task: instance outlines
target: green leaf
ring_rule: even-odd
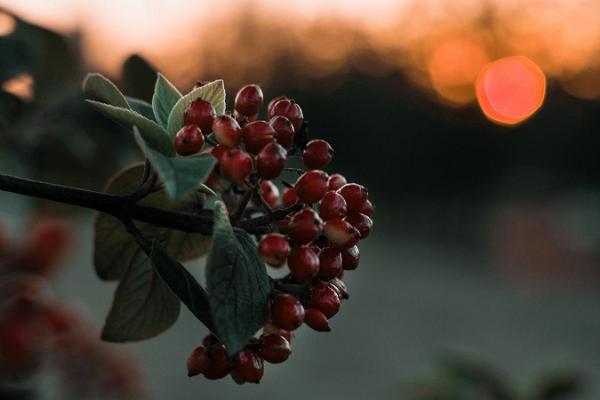
[[[225,92],[223,80],[216,80],[193,90],[189,93],[179,99],[171,111],[168,118],[167,131],[171,137],[174,137],[178,131],[183,125],[184,119],[184,113],[187,106],[195,100],[200,99],[211,103],[215,109],[217,115],[222,115],[225,111]]]
[[[168,123],[168,119],[171,111],[177,102],[183,97],[177,88],[166,79],[162,74],[158,73],[153,96],[152,99],[152,107],[157,120],[163,127],[167,127]]]
[[[258,257],[256,241],[246,232],[237,228],[232,229],[224,203],[220,201],[215,204],[213,235],[213,245],[207,260],[207,287],[211,309],[217,334],[226,346],[229,355],[233,355],[243,348],[249,340],[264,323],[267,317],[270,288],[269,279],[264,265]]]
[[[180,311],[180,301],[165,283],[153,267],[148,257],[138,248],[131,260],[127,271],[117,287],[111,308],[105,322],[102,333],[102,339],[111,342],[122,342],[143,340],[157,336],[172,326],[178,318]]]
[[[99,73],[89,73],[83,81],[83,91],[85,95],[92,99],[118,107],[125,108],[129,108],[129,105],[124,95],[119,90],[114,83]]]
[[[149,103],[143,100],[136,98],[126,96],[127,101],[131,109],[137,113],[143,116],[152,121],[156,121],[152,107]]]
[[[120,220],[107,214],[99,213],[96,218],[95,225],[94,250],[93,260],[96,273],[102,280],[119,280],[125,274],[132,258],[136,253],[138,246],[135,240],[128,234]],[[143,223],[137,223],[138,229],[143,232],[146,237],[154,237],[160,239],[164,244],[168,252],[181,261],[186,261],[199,258],[207,254],[211,244],[211,236],[194,233],[187,233],[176,230],[170,230]],[[137,164],[118,173],[110,180],[104,190],[108,193],[116,195],[127,195],[135,191],[143,175],[143,164]],[[190,212],[186,198],[179,201],[174,201],[168,198],[164,192],[157,192],[151,194],[138,202],[143,205],[169,209],[175,211],[179,210]]]
[[[164,129],[155,122],[127,108],[116,107],[111,105],[91,100],[85,100],[103,114],[128,128],[137,127],[145,142],[153,149],[168,156],[174,155],[175,151],[173,141],[166,133]]]
[[[147,146],[138,131],[134,127],[134,134],[139,145],[157,172],[165,186],[167,194],[172,198],[179,198],[200,187],[208,177],[216,162],[215,158],[209,154],[204,154],[188,157],[175,157],[169,158]]]
[[[157,241],[153,241],[149,256],[154,267],[164,281],[177,296],[187,307],[209,330],[214,331],[214,326],[207,293],[192,275],[181,264],[166,253]]]

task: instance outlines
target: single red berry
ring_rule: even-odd
[[[367,237],[370,233],[372,229],[373,225],[373,221],[366,215],[361,213],[358,213],[347,216],[344,220],[349,223],[357,229],[360,233],[360,238],[363,239]]]
[[[185,156],[192,155],[198,153],[204,144],[204,136],[201,130],[196,125],[190,124],[182,127],[177,133],[175,139],[175,146],[176,152],[180,155]]]
[[[341,253],[342,255],[342,265],[344,270],[354,270],[358,267],[360,259],[360,254],[358,246],[356,245],[346,249],[343,249]]]
[[[320,169],[327,165],[332,159],[334,151],[330,144],[326,140],[316,139],[308,142],[302,154],[304,164],[307,168],[312,169]]]
[[[327,283],[319,282],[312,287],[310,298],[310,307],[320,310],[328,319],[333,317],[339,310],[341,304],[339,296],[334,289],[330,287]]]
[[[229,151],[229,148],[221,144],[217,144],[216,146],[212,147],[209,151],[211,155],[217,159],[217,161],[220,161],[220,159],[223,155]]]
[[[266,335],[262,335],[260,339],[260,346],[257,353],[266,361],[273,364],[281,363],[287,360],[291,353],[291,347],[289,341],[284,337],[278,334],[270,334]]]
[[[315,211],[307,207],[299,211],[293,215],[288,226],[290,238],[294,244],[307,244],[317,239],[321,235],[322,229],[322,221]]]
[[[346,179],[343,175],[339,174],[334,174],[329,177],[328,185],[330,190],[336,191],[337,190],[347,183]]]
[[[328,177],[325,172],[318,170],[314,170],[305,173],[299,177],[294,186],[294,188],[298,196],[300,201],[306,204],[316,203],[322,199],[328,189]]]
[[[275,133],[274,129],[265,121],[253,121],[243,127],[242,134],[243,140],[247,151],[253,154],[257,154],[268,144],[273,142]]]
[[[275,207],[279,198],[279,190],[273,182],[269,180],[263,180],[260,184],[260,189],[259,194],[263,199],[271,208]]]
[[[374,213],[374,207],[371,201],[367,199],[363,205],[360,211],[360,213],[361,213],[368,216],[368,217],[372,217]]]
[[[289,99],[285,96],[278,96],[274,98],[268,103],[267,110],[267,114],[269,119],[273,117],[274,116],[273,112],[273,108],[275,104],[279,101],[285,99]]]
[[[304,246],[296,246],[298,247],[293,247],[288,257],[287,261],[291,274],[297,281],[306,282],[310,280],[316,276],[319,270],[319,258],[316,251],[312,247]]]
[[[237,93],[235,98],[234,107],[237,112],[246,116],[250,116],[258,114],[262,105],[263,101],[263,93],[261,89],[258,85],[254,84],[250,84],[241,88]]]
[[[347,211],[347,207],[345,199],[341,195],[334,191],[327,191],[319,203],[319,214],[322,219],[325,220],[336,218],[345,218]]]
[[[340,250],[336,248],[332,247],[324,247],[319,254],[319,269],[318,276],[320,279],[328,281],[328,280],[333,279],[339,276],[343,270],[342,265],[342,258]]]
[[[283,235],[276,233],[271,233],[262,237],[258,246],[258,251],[259,255],[264,262],[269,265],[276,268],[280,267],[285,263],[290,251],[290,247],[287,238]]]
[[[349,223],[341,219],[328,219],[323,225],[323,232],[331,244],[336,247],[343,248],[348,248],[356,245],[360,238],[360,232]]]
[[[274,142],[271,142],[263,147],[256,157],[256,166],[258,174],[264,179],[273,179],[280,175],[287,161],[287,151],[280,145]]]
[[[241,128],[238,122],[230,116],[223,114],[225,115],[218,116],[213,119],[212,126],[212,131],[217,141],[222,145],[231,148],[236,147],[239,143],[241,139]]]
[[[184,112],[184,125],[188,125],[192,124],[198,126],[204,134],[208,134],[212,132],[212,127],[213,119],[216,115],[215,109],[209,102],[199,99],[197,99],[187,106]]]
[[[231,149],[223,153],[218,160],[219,169],[223,177],[234,183],[238,183],[244,180],[249,175],[252,170],[252,158],[247,153],[240,149],[237,148]]]
[[[331,280],[328,283],[336,292],[340,298],[341,299],[349,299],[349,294],[346,286],[344,282],[339,278],[335,278]]]
[[[68,225],[59,219],[41,218],[35,224],[28,233],[19,252],[20,258],[17,264],[28,272],[44,275],[48,275],[56,271],[61,261],[67,253],[71,239],[70,231]]]
[[[230,375],[232,379],[236,384],[241,385],[245,384],[246,382],[238,371],[234,369],[231,369],[230,371]]]
[[[277,115],[282,115],[289,119],[293,125],[296,133],[298,132],[302,126],[304,120],[303,113],[301,108],[294,100],[288,99],[282,99],[273,104],[271,110],[272,114],[270,117]]]
[[[343,196],[347,204],[348,214],[359,213],[368,197],[368,191],[364,186],[354,183],[345,184],[345,185],[338,189],[338,193]]]
[[[282,203],[284,207],[288,207],[297,203],[298,201],[298,197],[294,189],[288,187],[283,190],[281,197]]]
[[[278,143],[285,148],[289,148],[292,144],[294,139],[295,133],[294,126],[285,116],[279,115],[271,118],[269,122],[275,131],[275,137]]]
[[[191,353],[187,361],[188,376],[191,377],[205,372],[208,368],[211,362],[207,351],[205,346],[199,346]]]
[[[208,353],[210,360],[210,362],[207,368],[203,373],[206,378],[210,380],[215,380],[220,379],[224,377],[229,373],[230,369],[230,364],[224,346],[220,345],[209,349]]]
[[[271,306],[271,314],[272,322],[277,326],[288,331],[292,331],[298,328],[302,324],[304,317],[304,308],[297,298],[290,294],[279,294],[274,300]]]
[[[316,331],[321,332],[327,332],[331,331],[327,317],[319,310],[315,308],[309,308],[305,310],[305,315],[304,322],[310,327]]]
[[[239,376],[241,378],[246,382],[259,383],[263,375],[264,367],[263,359],[253,351],[246,348],[237,353],[232,360],[233,368]]]

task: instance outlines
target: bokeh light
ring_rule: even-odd
[[[14,30],[16,26],[16,22],[14,18],[10,15],[7,14],[0,11],[0,36],[5,36],[11,34]]]

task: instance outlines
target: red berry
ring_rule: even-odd
[[[269,116],[270,118],[276,115],[282,115],[288,118],[293,125],[296,133],[298,132],[302,126],[304,120],[303,113],[301,108],[294,100],[288,99],[282,99],[273,104],[271,111],[272,115]]]
[[[257,154],[268,144],[273,142],[275,133],[274,129],[265,121],[255,121],[246,125],[242,130],[242,137],[247,151],[253,154]]]
[[[327,332],[331,331],[327,317],[319,310],[315,308],[308,308],[305,312],[305,316],[304,321],[307,325],[316,331],[321,332]]]
[[[282,203],[284,207],[288,207],[297,203],[298,201],[298,197],[294,189],[292,188],[285,188],[282,193],[281,197]]]
[[[285,166],[287,159],[287,152],[282,146],[274,142],[272,142],[263,147],[256,157],[256,166],[258,174],[264,179],[273,179],[279,176]]]
[[[325,283],[319,282],[312,289],[310,297],[310,307],[315,308],[322,312],[327,318],[333,317],[339,310],[341,302],[339,297],[335,290]]]
[[[259,255],[264,262],[269,265],[276,268],[280,267],[285,263],[290,251],[290,247],[286,237],[283,235],[275,233],[271,233],[264,236],[260,241],[258,247]]]
[[[345,199],[341,195],[334,191],[328,191],[321,200],[319,204],[319,214],[322,219],[325,220],[336,218],[342,218],[346,216],[347,211],[347,207]]]
[[[374,207],[370,200],[366,200],[362,207],[360,211],[360,213],[367,215],[368,217],[372,217],[374,213]]]
[[[354,246],[360,238],[360,232],[349,223],[341,219],[328,219],[323,226],[323,232],[331,244],[336,247],[345,248]]]
[[[301,202],[308,204],[315,203],[322,199],[328,189],[328,177],[325,172],[318,170],[314,170],[305,173],[299,177],[295,184],[294,188]]]
[[[343,249],[341,253],[342,255],[342,265],[344,270],[354,270],[358,267],[360,259],[360,254],[358,246],[356,245],[346,249]]]
[[[204,137],[201,130],[195,125],[185,125],[177,132],[175,140],[175,147],[176,151],[179,155],[186,156],[198,153],[204,144]]]
[[[64,257],[67,252],[70,239],[69,228],[63,221],[56,219],[39,219],[29,232],[20,251],[20,259],[18,263],[25,270],[32,273],[47,275],[55,271],[57,266]]]
[[[274,300],[271,306],[271,317],[274,324],[283,329],[290,331],[297,329],[302,324],[304,317],[304,308],[298,299],[290,294],[279,294]]]
[[[328,185],[330,190],[334,190],[335,191],[337,190],[347,183],[346,179],[343,175],[339,174],[334,174],[329,177]]]
[[[293,215],[288,226],[290,237],[294,244],[307,244],[317,239],[321,235],[322,227],[322,221],[315,211],[309,208],[304,208]]]
[[[338,189],[338,193],[342,195],[346,201],[347,204],[348,214],[359,213],[368,197],[368,191],[364,186],[354,183],[345,184],[345,185]]]
[[[291,274],[297,281],[306,282],[310,280],[316,276],[319,270],[319,257],[313,248],[306,246],[296,246],[298,247],[293,247],[288,257],[287,261]]]
[[[216,347],[209,349],[208,355],[209,353],[210,362],[207,368],[203,373],[203,374],[207,379],[214,380],[220,379],[224,377],[228,374],[230,370],[230,366],[228,358],[224,346],[221,345]]]
[[[259,383],[263,375],[264,367],[263,359],[253,351],[249,349],[244,349],[236,354],[232,360],[233,368],[243,381],[254,383]]]
[[[269,122],[275,131],[275,137],[278,143],[285,148],[289,148],[292,144],[294,139],[295,133],[294,126],[285,116],[279,115],[271,118]]]
[[[327,141],[319,139],[315,139],[308,142],[302,154],[304,164],[307,168],[314,169],[318,169],[322,168],[328,164],[332,160],[333,154],[333,149]]]
[[[269,322],[267,322],[263,327],[263,336],[265,336],[271,334],[276,334],[283,337],[284,337],[290,344],[292,339],[293,335],[291,331],[285,330],[278,327]]]
[[[212,132],[212,127],[213,119],[216,115],[215,109],[210,103],[200,99],[197,99],[187,106],[184,112],[184,125],[192,124],[197,125],[204,134],[208,134]]]
[[[273,364],[277,364],[286,361],[291,353],[291,347],[289,341],[284,337],[278,334],[269,334],[267,335],[262,335],[258,352],[259,355],[266,361]]]
[[[238,183],[244,180],[249,175],[252,170],[252,158],[245,152],[240,149],[236,148],[225,152],[219,157],[219,169],[223,177],[234,183]]]
[[[205,372],[208,368],[211,362],[205,346],[199,346],[191,353],[187,361],[188,376],[191,377]]]
[[[224,146],[231,148],[237,146],[241,139],[241,127],[235,119],[228,115],[222,115],[214,118],[212,124],[212,131],[217,141]]]
[[[334,278],[328,282],[329,284],[336,292],[341,299],[349,299],[349,294],[346,286],[344,282],[339,278]]]
[[[204,337],[202,343],[205,347],[209,348],[219,343],[220,343],[220,341],[214,334],[210,333]]]
[[[210,148],[209,152],[218,160],[216,161],[220,161],[220,159],[223,155],[224,154],[229,151],[229,148],[223,145],[219,144],[217,144],[217,145],[211,148]]]
[[[234,107],[237,112],[246,116],[252,116],[258,114],[262,105],[263,101],[263,93],[261,89],[258,85],[254,84],[250,84],[241,88],[237,93],[235,98]]]
[[[263,180],[260,185],[260,194],[263,199],[272,209],[276,204],[279,199],[279,190],[273,182],[269,180]]]
[[[324,247],[319,254],[319,268],[318,277],[323,280],[329,280],[337,277],[341,274],[343,270],[342,265],[342,258],[340,250],[336,248],[332,247]]]
[[[344,219],[353,226],[360,232],[360,238],[363,239],[367,237],[370,233],[372,229],[373,225],[373,221],[366,215],[361,213],[357,213],[348,216]]]
[[[274,98],[269,102],[269,103],[267,107],[267,112],[268,118],[272,118],[274,116],[273,112],[273,108],[275,104],[279,101],[285,99],[289,99],[285,96],[279,96]]]

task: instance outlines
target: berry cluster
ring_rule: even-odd
[[[197,100],[189,105],[184,114],[184,126],[176,135],[176,150],[181,156],[201,152],[205,142],[212,145],[205,150],[217,158],[217,165],[206,183],[220,193],[228,208],[233,223],[242,216],[258,213],[273,217],[273,224],[259,238],[258,253],[262,260],[273,269],[281,269],[286,263],[290,273],[282,278],[271,279],[273,292],[269,318],[260,336],[251,340],[241,352],[229,359],[222,343],[212,333],[193,351],[188,360],[188,372],[190,376],[202,374],[209,379],[218,379],[230,374],[236,383],[259,382],[263,374],[264,362],[281,363],[290,356],[292,332],[304,323],[316,331],[330,331],[329,320],[340,310],[341,300],[349,297],[342,279],[344,271],[357,269],[360,255],[357,243],[368,236],[372,228],[373,205],[368,199],[367,188],[356,183],[350,183],[340,174],[329,175],[322,170],[332,159],[334,151],[328,142],[318,139],[308,141],[307,125],[301,108],[293,99],[278,96],[267,105],[268,120],[258,120],[264,94],[258,85],[250,84],[237,91],[234,113],[216,116],[214,108],[207,101]],[[294,184],[280,180],[285,189],[281,193],[273,181],[284,173],[298,175]],[[306,169],[286,168],[286,162],[293,157],[299,158]]]

